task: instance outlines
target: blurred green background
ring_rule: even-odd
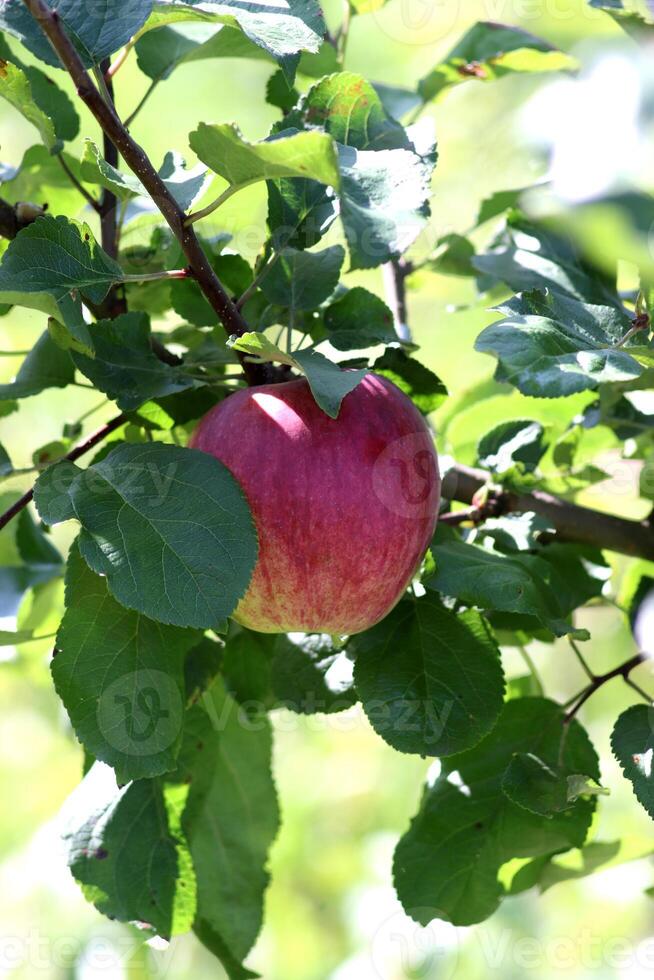
[[[654,882],[650,859],[619,863],[594,876],[507,900],[493,918],[479,927],[455,930],[438,923],[422,931],[404,916],[393,892],[390,869],[394,843],[416,809],[429,762],[395,753],[373,733],[359,709],[329,718],[275,714],[275,769],[283,815],[283,826],[272,852],[266,923],[248,964],[270,980],[436,980],[517,977],[640,980],[654,970],[653,899],[644,893]],[[103,920],[83,899],[64,866],[56,839],[58,808],[80,778],[82,755],[48,679],[49,643],[3,651],[0,684],[0,978],[215,978],[223,973],[192,937],[175,940],[168,949],[153,949],[136,930]],[[586,67],[627,49],[615,24],[581,0],[464,0],[392,0],[381,12],[353,19],[346,66],[385,84],[414,85],[478,18],[520,25],[577,55]],[[545,175],[548,159],[530,141],[541,121],[534,93],[553,79],[515,75],[493,84],[463,84],[429,112],[437,127],[440,157],[433,188],[433,219],[416,253],[450,231],[465,231],[472,223],[481,199],[496,190],[529,185]],[[492,374],[493,362],[472,350],[475,337],[495,317],[480,305],[452,312],[474,299],[468,279],[420,274],[410,300],[411,324],[422,360],[442,377],[453,396],[434,419],[440,451],[467,461],[475,441],[496,421],[518,415],[563,425],[588,398],[558,403],[503,395],[478,404],[466,391]],[[187,152],[187,134],[200,122],[236,121],[249,138],[263,138],[279,114],[262,100],[271,68],[267,63],[229,60],[185,65],[157,90],[132,130],[157,163],[169,148]],[[581,714],[602,755],[603,782],[612,792],[603,802],[593,837],[605,841],[628,839],[619,857],[654,849],[651,825],[610,756],[608,740],[612,720],[633,699],[617,681],[595,696]],[[20,412],[0,421],[0,440],[9,447],[16,466],[28,465],[34,449],[60,437],[63,421],[73,421],[99,403],[97,393],[71,388],[24,400]],[[619,611],[608,604],[585,610],[580,618],[593,634],[585,653],[598,673],[633,653],[633,641]],[[265,195],[258,187],[233,197],[210,228],[234,233],[238,249],[253,258],[265,234]],[[565,700],[583,686],[583,676],[566,643],[529,649],[550,696]],[[0,103],[0,160],[18,165],[36,133],[5,103]],[[61,607],[60,584],[27,595],[19,619],[49,633],[56,629]],[[21,310],[0,320],[0,349],[28,349],[43,328],[42,316]],[[148,83],[131,59],[117,77],[117,100],[123,115],[131,111]],[[645,512],[634,491],[614,498],[594,490],[592,505],[638,517]],[[384,295],[380,271],[348,277]],[[517,650],[506,650],[505,665],[511,675],[525,673]],[[11,379],[21,359],[0,358],[1,381]],[[1,489],[9,500],[24,489],[15,478]],[[88,421],[92,426],[111,416],[111,406],[103,406]],[[98,139],[95,123],[84,115],[81,133]],[[11,532],[0,536],[2,555],[12,555]],[[338,24],[340,4],[327,4],[330,24]],[[57,531],[57,542],[65,548],[71,532]],[[616,561],[616,582],[624,575],[624,564]],[[647,685],[648,665],[636,679]]]

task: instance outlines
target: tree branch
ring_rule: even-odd
[[[38,217],[45,213],[46,207],[24,202],[11,204],[0,197],[0,236],[9,239],[14,239],[19,231],[33,222]]]
[[[408,322],[408,312],[406,294],[406,279],[412,269],[411,263],[402,258],[398,258],[390,261],[383,266],[384,285],[388,303],[393,314],[395,331],[401,340],[411,342],[411,332]]]
[[[580,709],[595,692],[607,682],[617,677],[621,677],[627,681],[630,674],[635,668],[648,659],[644,653],[638,653],[617,667],[601,675],[593,675],[591,682],[584,690],[574,704],[567,712],[564,717],[563,722],[566,726],[574,718]]]
[[[92,449],[127,421],[126,416],[121,414],[108,422],[76,446],[64,457],[59,462],[64,459],[73,462]],[[33,486],[7,510],[0,517],[0,530],[3,528],[29,504],[33,498],[34,488]]]
[[[493,495],[500,513],[520,513],[533,512],[547,519],[555,529],[558,539],[601,548],[631,556],[654,560],[654,525],[648,521],[636,521],[602,513],[561,499],[543,491],[517,492],[510,490],[501,490]],[[475,499],[478,492],[489,483],[490,477],[488,473],[457,463],[445,475],[442,488],[443,496],[447,499],[480,506]]]
[[[223,287],[211,266],[192,228],[185,226],[186,215],[157,172],[143,149],[131,136],[119,118],[114,107],[106,102],[92,81],[71,41],[66,34],[56,10],[52,10],[43,0],[23,0],[25,5],[50,41],[62,64],[70,74],[79,96],[91,112],[108,138],[146,189],[179,242],[196,279],[204,294],[228,333],[240,336],[249,330],[248,325]],[[261,383],[268,375],[256,365],[243,360],[243,368],[250,384]]]

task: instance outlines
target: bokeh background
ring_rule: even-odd
[[[284,823],[272,851],[265,927],[247,963],[269,980],[477,980],[488,976],[609,980],[641,980],[654,971],[654,869],[647,855],[654,847],[651,824],[610,756],[609,733],[613,719],[633,698],[617,680],[592,699],[581,715],[602,755],[603,783],[612,791],[602,802],[593,839],[624,842],[613,862],[598,874],[506,900],[494,918],[478,927],[457,930],[440,923],[419,930],[402,912],[393,892],[390,869],[393,847],[417,807],[429,761],[396,753],[374,734],[358,708],[328,719],[275,713],[275,769]],[[433,186],[433,219],[416,252],[426,252],[441,235],[471,227],[481,199],[493,191],[530,185],[546,176],[552,159],[561,191],[572,196],[628,179],[646,185],[653,151],[638,121],[637,105],[649,68],[609,18],[580,0],[391,0],[381,12],[353,19],[346,66],[378,82],[411,86],[445,55],[467,28],[480,18],[520,25],[575,55],[582,65],[578,80],[513,75],[493,84],[462,84],[428,112],[438,130],[440,158]],[[147,945],[136,929],[105,921],[83,899],[63,863],[57,840],[57,810],[80,778],[82,755],[51,686],[47,666],[49,643],[0,651],[0,978],[82,980],[158,977],[219,979],[223,971],[191,936],[176,940],[167,950]],[[472,350],[475,337],[494,315],[476,301],[469,280],[432,274],[416,276],[410,303],[411,325],[423,361],[444,379],[452,396],[433,419],[440,451],[469,462],[477,439],[497,421],[520,415],[562,427],[589,398],[545,402],[503,394],[480,402],[474,386],[492,376],[493,362]],[[271,67],[263,62],[224,60],[185,65],[157,90],[132,130],[157,162],[169,148],[188,153],[187,134],[200,122],[236,121],[249,138],[263,138],[279,114],[262,100]],[[33,450],[61,436],[62,425],[97,407],[97,393],[71,388],[24,400],[20,412],[0,421],[0,441],[9,447],[16,466],[29,465]],[[594,635],[585,652],[598,673],[634,653],[634,641],[619,610],[610,601],[584,611],[578,618]],[[265,194],[259,187],[239,194],[222,210],[212,230],[233,232],[239,249],[253,258],[265,232]],[[583,686],[583,677],[566,643],[549,646],[533,644],[529,651],[549,695],[565,700]],[[0,103],[0,161],[16,167],[35,140],[35,132],[5,103]],[[61,612],[61,586],[56,583],[25,597],[19,623],[54,632]],[[27,350],[45,326],[40,315],[20,310],[0,319],[0,349]],[[619,489],[604,483],[587,497],[591,505],[637,518],[647,511],[632,482],[622,480]],[[148,84],[131,60],[117,76],[117,100],[123,114],[129,113]],[[348,277],[384,295],[380,271]],[[525,673],[518,651],[505,650],[505,666],[513,677]],[[1,357],[0,380],[10,380],[21,359]],[[7,500],[17,496],[24,486],[16,477],[0,487]],[[0,538],[0,555],[11,560],[14,538],[6,531]],[[340,3],[329,2],[326,13],[333,26],[340,20]],[[113,413],[105,404],[87,422],[97,425]],[[96,125],[84,115],[81,133],[97,138]],[[615,560],[616,595],[626,564]],[[57,530],[57,543],[66,548],[70,531]],[[637,680],[651,684],[646,664]],[[628,285],[634,269],[620,270]]]

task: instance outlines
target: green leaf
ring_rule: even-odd
[[[600,9],[612,17],[615,22],[637,41],[646,41],[651,37],[654,30],[654,24],[648,20],[637,10],[626,10],[621,0],[589,0],[590,6]]]
[[[94,0],[92,9],[77,0],[46,0],[49,6],[56,9],[61,23],[87,68],[99,63],[127,43],[144,23],[152,10],[152,0]],[[50,65],[60,68],[61,64],[47,37],[21,0],[6,0],[0,11],[0,29],[18,38],[36,57]]]
[[[266,101],[270,104],[280,109],[285,114],[289,112],[295,105],[299,98],[299,94],[296,88],[290,83],[281,68],[273,74],[269,79],[266,88]]]
[[[611,745],[614,755],[621,767],[624,775],[631,783],[635,796],[650,816],[654,818],[654,776],[653,771],[654,749],[654,718],[652,708],[644,703],[629,708],[620,715],[614,727],[611,738]]]
[[[374,151],[361,151],[351,147],[339,146],[341,218],[350,252],[352,269],[374,268],[404,253],[416,239],[425,225],[430,212],[429,203],[431,173],[434,165],[408,149],[393,149]]]
[[[118,921],[143,923],[165,938],[187,931],[193,922],[195,906],[195,879],[187,848],[179,830],[180,790],[174,787],[163,790],[159,780],[140,780],[119,788],[110,767],[96,762],[66,803],[63,839],[71,872],[82,886],[85,896],[104,914]]]
[[[264,334],[251,332],[229,341],[231,347],[255,358],[260,362],[279,362],[295,368],[305,375],[317,403],[324,412],[332,418],[337,418],[343,398],[359,384],[366,374],[366,370],[352,370],[344,371],[337,365],[315,350],[299,350],[289,355],[270,342]]]
[[[400,120],[420,106],[422,100],[416,91],[412,89],[407,89],[382,83],[376,82],[374,88],[381,101],[383,106],[387,113],[395,119]]]
[[[541,423],[531,420],[512,420],[498,425],[480,439],[477,448],[477,457],[479,465],[498,473],[504,473],[514,467],[516,463],[521,464],[526,472],[534,472],[547,449],[547,443],[544,438],[545,430]]]
[[[551,44],[519,28],[491,22],[478,22],[466,33],[449,53],[419,84],[419,91],[425,103],[430,101],[451,87],[472,79],[492,81],[514,72],[539,72],[565,69],[573,67],[575,63],[573,59],[556,50]]]
[[[166,79],[182,64],[207,59],[241,57],[267,60],[270,56],[238,29],[227,25],[218,26],[214,23],[194,23],[160,27],[141,36],[136,44],[137,63],[141,71],[154,81],[158,82]]]
[[[502,780],[502,790],[508,798],[518,805],[533,813],[549,817],[556,813],[569,809],[574,804],[569,800],[567,774],[549,766],[534,754],[523,752],[516,752],[510,762]]]
[[[25,509],[19,514],[16,531],[16,545],[20,556],[24,563],[34,568],[50,569],[56,574],[60,574],[63,564],[63,560],[60,553],[43,531],[34,521],[31,516],[29,510]]]
[[[70,491],[72,484],[85,472],[69,460],[64,460],[47,468],[37,480],[34,490],[34,502],[41,519],[48,525],[52,525],[75,518],[75,512]]]
[[[278,702],[287,709],[302,714],[324,713],[329,714],[345,710],[357,702],[357,694],[352,684],[352,674],[351,663],[346,652],[335,647],[333,639],[327,635],[313,634],[301,638],[278,636],[271,668],[273,690]]]
[[[342,351],[363,349],[380,343],[385,344],[397,342],[398,338],[394,328],[393,316],[387,305],[376,295],[361,287],[356,287],[349,290],[328,306],[325,312],[325,324],[329,332],[329,341],[338,350]]]
[[[268,196],[268,223],[274,247],[278,251],[286,247],[293,247],[301,249],[315,246],[330,227],[337,215],[333,189],[315,180],[292,178],[267,182]]]
[[[67,94],[47,75],[36,67],[25,65],[11,50],[4,37],[0,34],[0,60],[9,62],[24,73],[31,89],[31,98],[41,112],[46,118],[47,128],[44,141],[50,151],[54,147],[49,144],[51,128],[53,127],[57,141],[73,140],[79,131],[80,120],[73,104]],[[41,129],[41,122],[36,122],[37,128]]]
[[[58,347],[52,340],[46,331],[41,336],[23,362],[13,382],[0,385],[0,399],[26,398],[37,394],[46,389],[55,387],[64,388],[73,382],[75,372],[73,363],[69,354]]]
[[[101,302],[111,285],[122,280],[123,274],[118,264],[106,254],[96,242],[89,227],[61,216],[56,218],[46,215],[24,228],[9,245],[0,264],[0,293],[46,293],[61,301],[73,290],[79,290],[93,302]]]
[[[66,575],[66,611],[57,635],[56,652],[51,667],[55,688],[67,711],[77,738],[95,758],[112,766],[120,783],[159,775],[174,768],[182,740],[185,702],[184,655],[201,637],[196,631],[162,625],[121,606],[109,593],[106,580],[93,573],[73,545]]]
[[[474,256],[471,261],[475,269],[494,279],[504,282],[515,292],[537,289],[563,293],[573,299],[592,304],[622,308],[614,286],[615,272],[613,268],[613,282],[609,282],[603,275],[585,263],[570,239],[526,218],[519,212],[509,214],[507,225],[486,254]]]
[[[51,153],[55,153],[63,147],[57,137],[52,119],[42,110],[35,100],[30,80],[22,68],[5,60],[0,60],[0,95],[22,114],[39,132],[42,141]]]
[[[169,395],[197,386],[198,382],[186,374],[182,367],[168,365],[159,360],[152,351],[149,319],[144,313],[128,313],[111,320],[99,321],[89,327],[95,351],[94,359],[78,354],[73,355],[74,364],[98,389],[114,400],[122,411],[133,411],[148,400]]]
[[[340,181],[336,151],[330,137],[322,132],[293,132],[289,135],[282,134],[259,142],[251,142],[245,139],[234,124],[208,125],[202,122],[189,138],[190,147],[208,167],[228,181],[231,189],[236,190],[259,181],[279,178],[304,177],[337,187]]]
[[[360,150],[385,150],[401,148],[412,151],[413,146],[404,128],[387,113],[379,96],[372,85],[363,76],[350,72],[338,72],[322,79],[313,86],[302,100],[298,113],[303,123],[314,126],[319,125],[339,143]]]
[[[475,254],[475,248],[469,239],[464,236],[454,233],[450,233],[439,239],[437,243],[436,254],[428,261],[428,268],[432,271],[446,275],[469,277],[477,275],[471,261]]]
[[[522,698],[507,702],[496,726],[481,744],[468,751],[444,760],[442,773],[424,793],[420,809],[395,850],[394,877],[397,893],[407,913],[425,926],[433,917],[444,918],[460,926],[482,921],[496,910],[505,892],[497,877],[503,864],[515,857],[537,857],[583,845],[592,817],[595,800],[580,800],[568,811],[544,818],[513,803],[502,790],[503,776],[515,752],[535,754],[550,768],[557,767],[561,745],[563,712],[558,705],[541,698]],[[600,779],[596,754],[582,727],[573,719],[563,746],[562,765],[570,772],[587,772],[593,779]]]
[[[263,897],[269,878],[266,867],[269,848],[277,833],[279,818],[276,794],[271,772],[271,728],[264,716],[249,722],[218,680],[212,686],[199,705],[191,709],[188,716],[186,747],[182,751],[179,777],[182,781],[190,779],[190,790],[183,818],[183,827],[189,842],[197,877],[198,903],[195,928],[203,942],[208,930],[220,936],[231,957],[240,962],[247,954],[256,939],[262,921]]]
[[[640,377],[645,369],[631,353],[631,345],[617,346],[631,325],[628,316],[613,307],[588,305],[553,292],[546,293],[536,290],[516,296],[497,309],[506,316],[485,329],[476,340],[475,349],[498,359],[497,379],[511,383],[525,395],[548,398],[563,397],[583,391],[592,390],[607,382],[630,382]]]
[[[518,208],[521,197],[529,188],[524,188],[510,189],[503,191],[497,191],[482,200],[479,209],[476,220],[476,225],[479,226],[507,211]]]
[[[446,399],[448,392],[443,382],[430,370],[414,358],[410,357],[398,348],[389,348],[373,364],[372,369],[375,373],[387,378],[409,396],[421,412],[426,415],[436,410]]]
[[[432,549],[437,564],[435,577],[427,584],[442,593],[483,609],[516,613],[536,618],[541,624],[557,636],[574,633],[574,627],[564,620],[565,608],[561,606],[565,600],[556,587],[558,583],[552,565],[539,556],[528,554],[501,555],[462,541],[453,541],[448,543],[434,545]]]
[[[0,476],[4,477],[13,472],[13,466],[10,457],[4,446],[0,443]]]
[[[283,6],[279,5],[266,6],[255,2],[242,2],[232,0],[154,0],[152,16],[141,32],[167,24],[184,21],[220,22],[238,26],[247,38],[281,64],[287,76],[291,77],[295,69],[300,51],[318,52],[327,29],[319,6],[314,0],[287,0]]]
[[[110,593],[122,604],[163,623],[210,628],[231,614],[248,586],[257,556],[257,539],[249,508],[238,484],[224,466],[208,454],[170,445],[153,443],[144,445],[121,445],[70,480],[70,468],[51,467],[37,483],[35,499],[38,509],[45,502],[42,518],[49,523],[55,518],[68,519],[71,509],[82,526],[80,550],[91,569],[106,577]],[[65,486],[56,497],[51,491],[61,477]]]
[[[92,140],[86,138],[84,152],[81,163],[81,176],[87,182],[100,185],[113,193],[121,200],[127,200],[134,196],[147,196],[147,192],[137,177],[132,174],[122,173],[103,159],[97,146]],[[183,210],[187,210],[203,191],[207,182],[207,170],[202,164],[187,172],[185,161],[181,155],[170,150],[165,156],[159,174],[170,192]]]
[[[306,311],[313,310],[330,297],[338,285],[340,273],[345,257],[345,251],[342,246],[336,245],[319,252],[309,252],[288,248],[279,253],[279,257],[261,283],[261,290],[269,302],[295,310]]]
[[[404,600],[377,626],[353,638],[352,644],[356,658],[354,672],[355,687],[372,726],[392,747],[400,751],[432,756],[450,755],[478,743],[493,727],[502,709],[504,683],[498,648],[486,623],[478,613],[470,611],[457,615],[446,609],[434,595],[429,593],[422,598]]]

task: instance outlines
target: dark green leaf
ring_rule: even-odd
[[[494,279],[504,282],[515,292],[537,289],[563,293],[573,299],[595,305],[621,307],[613,284],[605,280],[604,276],[586,264],[569,238],[549,230],[541,224],[528,220],[519,212],[509,214],[507,225],[488,253],[474,256],[471,261],[475,269]]]
[[[143,923],[165,938],[187,931],[193,922],[195,907],[195,881],[188,851],[179,831],[180,790],[175,786],[164,791],[159,780],[139,780],[119,789],[113,772],[108,767],[96,762],[66,803],[63,838],[71,871],[82,887],[87,898],[104,914],[119,921]]]
[[[56,640],[57,654],[51,668],[56,691],[67,709],[75,733],[82,744],[95,758],[112,766],[120,783],[159,775],[174,768],[182,739],[185,701],[184,656],[199,639],[198,632],[163,625],[122,607],[109,593],[106,580],[90,571],[75,545],[70,554],[66,578],[66,610]]]
[[[501,555],[461,541],[435,545],[432,549],[437,563],[436,575],[428,584],[448,596],[455,597],[468,604],[490,610],[517,613],[537,618],[540,623],[557,636],[574,632],[574,627],[565,620],[561,602],[566,600],[553,586],[558,584],[551,565],[540,556],[524,554]]]
[[[389,348],[373,363],[372,370],[390,380],[409,396],[423,414],[428,414],[436,410],[443,402],[447,396],[447,389],[441,380],[430,370],[414,358],[408,356],[401,349]]]
[[[271,668],[273,689],[278,702],[288,709],[300,714],[335,713],[351,707],[357,700],[357,695],[352,685],[352,668],[346,653],[335,647],[331,637],[315,634],[298,639],[280,636],[277,641]]]
[[[23,509],[18,518],[16,532],[16,544],[20,557],[26,565],[47,569],[51,569],[58,575],[63,565],[62,556],[43,531],[34,521],[31,516],[29,510]]]
[[[99,321],[89,327],[95,351],[95,358],[89,358],[79,354],[72,354],[76,366],[97,388],[114,400],[122,411],[134,411],[147,400],[169,395],[196,386],[197,382],[187,375],[182,367],[168,365],[159,360],[152,351],[149,319],[144,313],[129,313],[112,320]]]
[[[569,809],[573,804],[568,797],[568,784],[566,774],[549,766],[534,754],[523,752],[516,752],[510,762],[502,780],[502,790],[511,801],[531,812],[546,816]]]
[[[281,68],[273,74],[268,81],[266,89],[266,101],[270,104],[280,109],[285,114],[289,112],[297,102],[299,95],[297,90],[288,80]]]
[[[617,347],[630,325],[629,316],[613,307],[588,305],[569,298],[559,293],[535,290],[515,297],[497,309],[506,316],[484,329],[474,347],[479,351],[490,354],[498,359],[497,379],[509,382],[524,394],[536,397],[564,397],[578,392],[597,389],[603,383],[633,381],[641,376],[646,368],[632,355],[632,346]]]
[[[10,244],[3,257],[0,269],[0,293],[46,293],[60,300],[73,290],[80,290],[92,301],[101,302],[110,286],[123,278],[119,265],[105,253],[95,241],[88,226],[70,220],[63,216],[55,218],[46,215],[24,228]]]
[[[80,552],[95,572],[107,577],[108,588],[119,602],[156,620],[174,625],[210,628],[231,614],[246,590],[256,561],[257,541],[250,511],[238,484],[223,465],[207,453],[154,443],[143,445],[120,445],[104,458],[74,476],[67,490],[54,497],[51,489],[62,475],[68,484],[70,468],[51,467],[37,483],[36,505],[46,504],[41,515],[46,522],[73,516],[81,523]]]
[[[147,19],[152,9],[152,0],[94,0],[92,7],[78,0],[45,0],[51,8],[56,8],[59,19],[82,59],[86,67],[91,67],[119,49],[134,35]],[[19,39],[32,53],[47,64],[60,68],[61,64],[47,37],[21,0],[6,0],[0,11],[0,28]]]
[[[73,382],[75,372],[73,363],[69,354],[58,347],[46,331],[39,339],[30,353],[24,360],[14,381],[0,386],[0,399],[26,398],[36,394],[48,388],[56,387],[63,388]]]
[[[42,520],[49,525],[54,525],[63,521],[74,519],[75,512],[70,491],[73,484],[84,472],[72,462],[64,460],[47,468],[41,475],[35,484],[34,495],[34,501],[38,512]]]
[[[349,290],[329,306],[325,312],[325,324],[329,332],[329,341],[337,349],[342,351],[363,349],[379,343],[392,343],[398,340],[394,327],[393,316],[386,304],[376,295],[361,287],[356,287]]]
[[[335,195],[330,187],[313,180],[292,178],[267,182],[268,192],[268,223],[276,250],[286,247],[307,248],[317,244],[336,218]]]
[[[451,233],[438,240],[436,255],[429,262],[429,268],[433,271],[446,275],[451,275],[468,277],[475,276],[476,272],[472,265],[471,261],[475,254],[475,248],[468,238],[459,234]]]
[[[532,420],[514,420],[501,423],[481,438],[477,447],[477,456],[479,465],[499,473],[503,473],[512,468],[517,463],[521,464],[526,472],[534,472],[547,449],[547,443],[544,438],[545,430],[541,424]]]
[[[202,940],[206,928],[219,936],[233,959],[241,962],[253,944],[261,926],[264,893],[269,878],[266,868],[268,850],[277,833],[279,818],[275,789],[271,773],[271,729],[263,715],[250,720],[226,692],[221,682],[217,680],[199,705],[189,710],[188,731],[179,772],[180,780],[190,779],[190,790],[183,818],[183,826],[189,842],[197,877],[198,901],[196,927]]]
[[[282,6],[270,6],[239,0],[203,0],[202,4],[190,0],[154,0],[152,16],[145,29],[182,21],[210,21],[232,25],[237,24],[247,38],[280,63],[287,75],[292,78],[300,51],[318,52],[326,29],[319,5],[315,0],[289,0]]]
[[[301,251],[290,248],[284,249],[270,271],[261,281],[261,289],[265,296],[271,303],[281,306],[289,307],[294,310],[307,311],[315,309],[331,296],[338,284],[340,273],[345,257],[345,251],[342,246],[336,245],[319,252],[311,252]]]
[[[490,22],[477,22],[460,40],[443,61],[436,66],[420,83],[419,90],[425,102],[432,100],[450,87],[472,79],[478,79],[483,81],[494,80],[512,72],[527,72],[557,70],[570,67],[575,63],[547,42],[517,27]]]
[[[57,137],[52,119],[40,106],[35,99],[29,77],[22,68],[6,60],[0,60],[0,97],[6,100],[26,118],[38,130],[41,140],[51,153],[56,153],[62,148],[62,144]],[[0,25],[2,21],[2,14],[0,10]]]
[[[353,269],[373,268],[405,252],[418,236],[429,215],[430,182],[433,164],[409,149],[359,150],[346,146],[339,146],[339,164],[341,175],[341,216],[350,252]]]
[[[400,603],[380,624],[352,639],[356,660],[354,674],[355,687],[372,726],[382,738],[399,751],[442,756],[461,751],[477,743],[492,729],[502,708],[504,684],[498,648],[485,621],[474,610],[457,615],[444,607],[434,595],[428,593],[420,600],[408,599]]]
[[[204,23],[186,24],[182,23],[153,30],[140,37],[136,44],[138,67],[152,80],[158,82],[169,77],[176,68],[182,64],[207,59],[241,57],[267,60],[270,56],[260,48],[238,29],[227,25],[218,26],[214,23]]]
[[[447,919],[458,925],[469,925],[486,919],[498,906],[505,891],[497,878],[502,865],[513,858],[537,857],[583,845],[594,811],[594,800],[578,800],[571,809],[548,818],[530,812],[510,801],[501,789],[505,771],[515,752],[536,754],[549,768],[557,767],[561,745],[563,712],[559,706],[541,698],[523,698],[507,702],[496,726],[481,744],[470,750],[444,760],[442,773],[433,785],[425,789],[421,807],[395,851],[394,878],[398,895],[406,911],[424,926],[434,917]],[[596,754],[582,727],[573,720],[563,746],[562,765],[570,772],[587,772],[593,779],[600,779]]]
[[[652,707],[642,704],[631,706],[621,714],[614,727],[611,739],[613,753],[620,765],[626,778],[630,781],[635,795],[650,816],[654,818],[654,773],[653,769],[654,751],[654,716]]]

